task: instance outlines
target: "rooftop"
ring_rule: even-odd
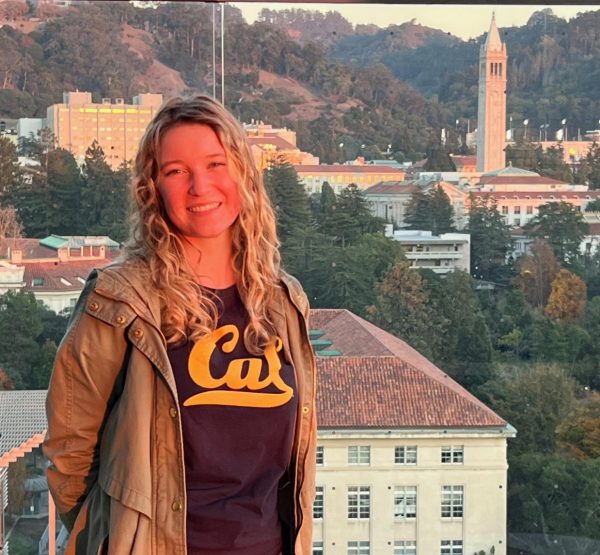
[[[317,398],[320,428],[425,428],[506,427],[506,422],[426,358],[403,341],[367,321],[344,309],[312,309],[310,323],[311,329],[320,331],[319,340],[328,342],[327,350],[340,352],[339,356],[317,356],[317,366],[319,384]]]
[[[0,389],[0,467],[5,467],[31,449],[40,445],[43,440],[47,426],[45,408],[46,390],[5,391]]]

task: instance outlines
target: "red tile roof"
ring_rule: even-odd
[[[532,185],[559,184],[563,185],[567,183],[561,181],[547,177],[534,175],[510,176],[484,176],[481,177],[479,182],[483,184],[523,184]]]
[[[424,188],[416,184],[416,181],[381,181],[363,191],[366,194],[412,194]]]
[[[294,167],[298,173],[379,173],[404,175],[406,172],[403,170],[386,166],[366,165],[349,165],[337,164],[329,165],[323,164],[321,165],[294,165]]]
[[[320,339],[327,339],[333,343],[328,349],[340,351],[343,355],[335,357],[317,357],[319,428],[396,428],[505,427],[506,422],[426,358],[403,341],[348,311],[341,309],[313,309],[311,313],[310,328],[326,332]]]
[[[487,196],[498,199],[502,198],[529,199],[549,199],[553,200],[570,199],[593,199],[600,198],[600,191],[533,191],[504,192],[498,191],[491,192],[487,191],[477,191],[470,193],[476,197],[485,197]]]
[[[60,262],[52,262],[30,263],[23,265],[25,269],[24,274],[25,289],[33,292],[62,291],[81,291],[83,288],[83,284],[78,278],[85,280],[92,270],[106,265],[111,261],[108,259],[93,259],[91,260],[83,260]],[[43,280],[41,285],[33,285],[34,280]],[[64,283],[61,278],[72,284],[70,285]]]

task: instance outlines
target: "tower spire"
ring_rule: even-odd
[[[485,46],[485,51],[497,51],[502,50],[502,43],[498,29],[496,23],[495,16],[495,12],[493,12],[489,31],[486,39]]]

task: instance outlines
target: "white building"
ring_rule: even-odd
[[[311,311],[311,339],[316,350],[319,379],[317,398],[319,421],[317,452],[317,495],[314,507],[314,554],[339,555],[467,555],[494,547],[496,555],[506,555],[506,443],[517,431],[406,343],[346,310],[334,309]]]
[[[459,233],[446,233],[435,237],[431,231],[415,230],[395,230],[392,238],[400,243],[404,251],[406,257],[410,262],[413,269],[428,269],[440,274],[445,274],[455,270],[459,270],[470,273],[470,235]]]
[[[9,290],[24,290],[32,292],[35,298],[57,313],[74,306],[92,269],[104,266],[118,253],[119,244],[107,237],[77,236],[63,236],[52,235],[43,239],[28,239],[4,240],[2,252],[6,252],[6,258],[0,261],[0,295]]]

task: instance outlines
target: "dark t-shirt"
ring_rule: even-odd
[[[281,527],[277,511],[278,484],[290,463],[297,408],[296,384],[293,368],[284,361],[282,340],[276,336],[262,356],[251,355],[243,344],[243,332],[249,318],[235,286],[227,289],[214,291],[223,303],[217,328],[209,339],[170,348],[168,352],[175,376],[182,416],[187,495],[187,538],[189,555],[227,554],[260,555],[278,555],[281,550]]]

